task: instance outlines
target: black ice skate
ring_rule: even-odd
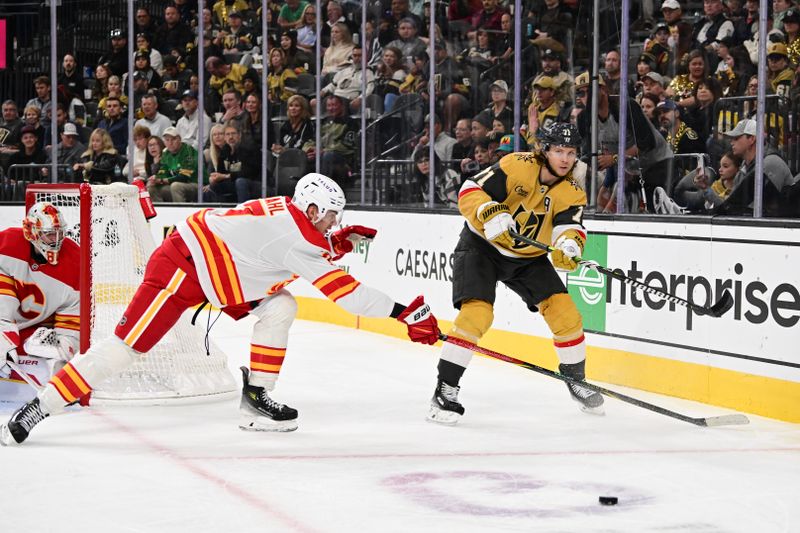
[[[567,382],[566,384],[572,398],[580,404],[581,411],[591,414],[600,415],[604,415],[604,400],[602,395],[594,391],[571,382]],[[585,361],[574,364],[559,364],[559,370],[562,375],[568,376],[576,380],[585,381]]]
[[[26,440],[32,428],[49,415],[42,411],[38,398],[34,398],[33,400],[27,403],[17,410],[11,417],[7,423],[0,426],[0,443],[4,446],[12,446],[20,444]]]
[[[241,367],[244,382],[240,408],[240,422],[239,427],[244,430],[257,431],[270,431],[287,432],[297,430],[297,410],[276,402],[270,398],[267,391],[262,387],[249,385],[249,368]]]
[[[460,387],[450,385],[439,379],[432,399],[427,420],[441,424],[448,425],[455,425],[464,413],[465,409],[458,401],[458,394]]]

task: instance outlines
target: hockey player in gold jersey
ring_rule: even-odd
[[[581,217],[587,200],[585,193],[572,179],[572,170],[577,160],[580,141],[577,129],[570,123],[553,123],[539,132],[540,150],[512,153],[464,183],[459,193],[459,210],[467,220],[455,250],[453,281],[453,302],[459,313],[448,335],[476,343],[491,328],[497,281],[501,282],[521,297],[531,311],[540,313],[552,332],[556,351],[560,361],[559,372],[579,380],[585,379],[585,343],[581,316],[555,269],[571,271],[578,266],[572,258],[581,255],[586,239]],[[438,381],[428,416],[429,421],[454,425],[465,411],[458,401],[459,382],[472,357],[471,350],[445,342],[438,366]],[[578,385],[568,383],[569,392],[585,412],[603,414],[603,396]],[[551,243],[556,249],[551,255],[552,265],[544,251],[515,240],[509,232],[510,228],[534,240]]]

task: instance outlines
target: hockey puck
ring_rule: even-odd
[[[618,498],[613,496],[600,496],[599,499],[599,503],[606,506],[615,505],[618,503]]]

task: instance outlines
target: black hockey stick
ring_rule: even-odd
[[[570,377],[547,369],[477,345],[465,340],[439,333],[440,340],[513,364],[568,383],[576,384],[609,397],[679,420],[703,427],[713,427],[731,425],[742,425],[749,424],[749,420],[745,415],[736,414],[697,418],[688,416],[605,388],[588,382],[576,380]]]
[[[575,262],[593,269],[607,276],[633,286],[643,291],[660,297],[670,302],[689,308],[699,315],[708,315],[714,317],[720,317],[732,307],[734,302],[729,290],[724,290],[718,301],[710,306],[700,305],[639,281],[633,279],[620,272],[600,265],[593,261],[585,260],[579,257],[574,257]],[[512,230],[508,231],[513,238],[545,251],[552,252],[555,248],[544,243],[526,237]]]

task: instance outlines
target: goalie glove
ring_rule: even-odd
[[[438,327],[438,323],[435,317],[432,313],[429,305],[424,302],[424,298],[421,294],[413,300],[396,319],[403,322],[408,326],[408,336],[413,341],[428,344],[433,344],[437,342],[440,331]]]
[[[0,333],[0,354],[5,354],[0,356],[0,378],[8,378],[12,371],[11,367],[5,361],[10,361],[15,364],[19,364],[19,358],[17,352],[17,348],[19,341],[19,334],[15,331],[4,331]]]
[[[352,252],[355,244],[363,240],[372,241],[377,234],[377,230],[368,227],[357,225],[352,225],[333,232],[330,236],[330,241],[331,247],[335,255],[332,260],[338,260],[347,253]]]
[[[486,239],[499,246],[506,248],[512,248],[514,241],[509,233],[509,229],[516,229],[516,224],[510,213],[508,205],[493,201],[480,205],[477,210],[477,218],[483,225],[484,235]]]
[[[578,264],[573,258],[581,258],[585,244],[585,236],[579,231],[570,229],[561,234],[554,244],[555,249],[551,253],[551,259],[555,268],[566,271],[571,272],[577,268]]]
[[[79,346],[78,339],[67,335],[59,335],[54,329],[45,327],[40,327],[24,342],[24,349],[27,354],[38,357],[56,360],[69,361],[79,351]]]

